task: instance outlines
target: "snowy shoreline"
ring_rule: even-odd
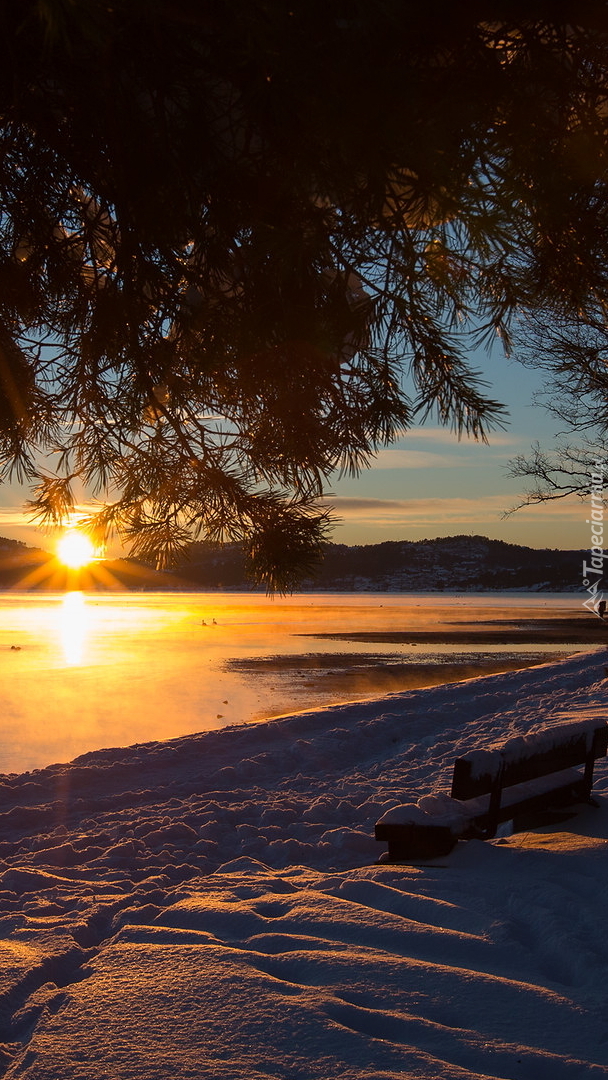
[[[375,865],[384,847],[374,840],[373,822],[391,806],[446,787],[456,753],[495,744],[556,722],[607,716],[605,650],[600,650],[531,668],[169,740],[87,753],[69,763],[0,778],[0,910],[4,1013],[0,1076],[40,1080],[164,1080],[175,1078],[374,1080],[473,1077],[575,1078],[608,1076],[608,1045],[604,1033],[607,949],[602,934],[608,877],[608,768],[598,761],[594,792],[599,803],[552,827],[486,843],[460,843],[450,856],[418,866]]]

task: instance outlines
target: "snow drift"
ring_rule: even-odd
[[[373,824],[385,811],[447,788],[455,756],[522,738],[535,740],[547,725],[608,717],[604,653],[593,653],[538,667],[173,740],[85,754],[73,762],[0,779],[0,949],[2,958],[0,1076],[25,1080],[271,1080],[358,1080],[500,1078],[567,1080],[608,1076],[605,910],[608,875],[608,772],[605,759],[596,764],[597,804],[536,831],[486,842],[460,842],[449,856],[419,865],[381,866]]]

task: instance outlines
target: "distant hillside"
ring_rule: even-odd
[[[478,536],[458,535],[434,540],[388,542],[362,546],[327,544],[323,561],[314,576],[303,582],[302,591],[481,591],[490,590],[577,591],[580,587],[583,557],[589,552],[575,550],[535,549]],[[204,590],[252,590],[252,582],[246,577],[243,547],[237,544],[218,546],[203,542],[192,544],[187,555],[174,572],[161,573],[133,559],[108,560],[78,572],[67,570],[48,552],[0,537],[0,589],[19,588],[59,591],[74,589],[105,591],[118,588],[134,590],[197,589]]]
[[[478,536],[459,535],[451,537],[417,541],[399,541],[359,546],[328,544],[323,561],[314,576],[303,582],[303,590],[354,591],[474,591],[516,589],[544,591],[579,590],[581,579],[582,562],[586,552],[576,550],[535,549]],[[231,589],[252,587],[246,578],[242,546],[236,544],[220,546],[198,543],[191,546],[188,559],[180,565],[179,574],[203,589]]]
[[[69,570],[58,561],[55,556],[41,549],[30,547],[21,542],[0,537],[0,589],[17,589],[60,592],[79,589],[87,591],[113,591],[117,589],[146,590],[175,589],[181,586],[192,587],[191,583],[182,583],[175,574],[161,573],[133,559],[104,560],[78,571]]]

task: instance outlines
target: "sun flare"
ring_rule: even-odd
[[[64,565],[71,569],[79,569],[90,563],[95,557],[95,550],[89,538],[83,533],[77,530],[70,530],[63,535],[57,546],[57,556]]]

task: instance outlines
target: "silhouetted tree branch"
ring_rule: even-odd
[[[602,301],[594,315],[590,313],[587,322],[577,319],[566,320],[558,314],[549,319],[537,319],[531,324],[520,328],[517,345],[524,362],[547,372],[547,381],[537,400],[561,423],[561,431],[552,450],[542,449],[538,443],[532,447],[530,455],[520,455],[511,461],[509,471],[511,476],[532,481],[517,509],[522,506],[562,498],[574,494],[585,497],[598,488],[598,476],[605,475],[608,483],[608,335]]]
[[[585,498],[597,484],[597,476],[601,473],[603,483],[604,469],[598,468],[598,460],[608,464],[608,448],[605,443],[587,442],[580,445],[572,445],[562,442],[552,451],[543,450],[538,443],[532,447],[530,456],[519,455],[510,462],[509,475],[532,481],[523,498],[509,513],[528,505],[561,499],[575,494]]]
[[[138,555],[168,561],[193,537],[247,541],[253,573],[272,588],[289,588],[319,552],[331,519],[318,501],[337,470],[358,470],[416,416],[436,412],[441,422],[481,439],[503,414],[467,361],[470,346],[499,335],[507,345],[514,314],[552,315],[584,325],[603,311],[607,289],[606,121],[608,116],[606,11],[604,4],[470,3],[340,0],[223,0],[5,1],[0,5],[0,442],[4,478],[15,473],[35,486],[34,509],[42,522],[59,522],[72,512],[80,484],[101,500],[87,527],[102,538],[116,529]]]

